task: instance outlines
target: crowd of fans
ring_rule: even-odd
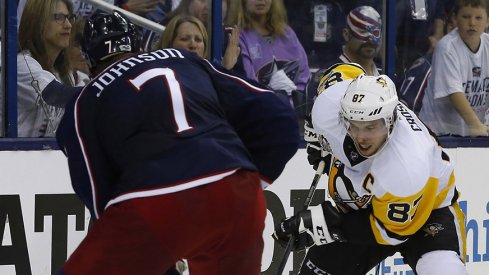
[[[334,64],[352,62],[361,65],[368,75],[381,76],[383,29],[381,1],[291,0],[222,0],[222,29],[223,39],[221,61],[209,60],[226,69],[267,86],[296,110],[299,126],[303,126],[305,117],[314,98],[319,81],[326,68]],[[398,1],[397,13],[396,62],[397,66],[395,78],[399,96],[403,102],[420,115],[421,119],[438,135],[471,136],[489,136],[489,41],[488,26],[489,4],[487,0],[457,0],[449,1],[425,1],[425,7],[408,6],[409,1]],[[80,43],[84,36],[85,19],[98,11],[81,0],[21,0],[18,4],[19,25],[17,63],[17,111],[18,137],[54,137],[66,103],[99,72],[91,70],[91,61],[85,58]],[[210,59],[209,19],[210,14],[209,0],[106,0],[111,4],[164,25],[166,30],[160,34],[141,27],[142,52],[171,47],[188,50],[203,59]],[[179,274],[176,266],[165,274]]]
[[[363,66],[369,75],[381,75],[383,29],[381,1],[293,0],[222,0],[223,36],[221,66],[268,86],[296,109],[300,125],[307,110],[305,106],[313,100],[321,73],[328,67],[339,62],[354,62]],[[487,0],[426,1],[425,7],[410,6],[408,0],[397,3],[396,71],[395,80],[399,96],[403,102],[422,116],[438,135],[473,136],[489,136],[489,102],[487,98],[489,78],[488,5]],[[83,35],[84,19],[99,10],[80,0],[19,0],[18,5],[19,28],[17,65],[18,69],[18,137],[52,137],[63,112],[63,106],[69,96],[88,83],[91,77],[89,62],[83,58],[79,42]],[[167,47],[183,48],[194,52],[203,58],[210,59],[210,9],[208,0],[105,0],[109,3],[166,26],[166,30],[160,34],[141,28],[144,51]],[[467,46],[456,50],[443,41],[449,36]],[[440,128],[440,124],[449,123],[450,127]],[[441,86],[440,82],[453,84]],[[450,82],[444,80],[449,74]],[[458,63],[471,61],[463,65]],[[31,24],[35,20],[39,24]]]

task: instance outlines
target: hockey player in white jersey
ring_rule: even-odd
[[[329,176],[327,189],[330,196],[335,201],[335,206],[328,200],[317,206],[313,206],[283,221],[275,227],[274,238],[281,243],[287,242],[289,237],[295,238],[295,251],[309,247],[299,274],[365,274],[384,259],[399,251],[405,261],[418,275],[449,274],[467,274],[465,266],[465,234],[464,215],[457,202],[459,194],[455,186],[454,165],[437,141],[414,113],[398,100],[394,84],[388,76],[365,76],[355,64],[335,65],[327,71],[318,88],[318,94],[311,113],[313,128],[307,136],[317,133],[317,140],[310,140],[308,150],[310,164],[317,165],[321,159],[330,160],[329,169],[325,169]],[[319,143],[322,151],[329,151],[329,156],[323,152],[322,158],[314,157],[312,148]],[[351,71],[361,74],[351,81]]]

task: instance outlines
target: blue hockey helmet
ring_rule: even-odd
[[[141,32],[129,19],[120,12],[114,10],[112,13],[98,12],[94,13],[85,23],[83,38],[81,44],[82,50],[92,68],[99,62],[109,57],[124,52],[136,52],[140,51],[141,37]]]

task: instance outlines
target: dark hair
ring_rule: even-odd
[[[458,11],[464,7],[468,6],[475,7],[481,7],[485,9],[487,14],[489,15],[489,5],[488,0],[456,0],[454,4],[453,10],[453,14],[456,15],[457,15]]]

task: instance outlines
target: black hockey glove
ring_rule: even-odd
[[[332,205],[330,201],[324,201],[321,205],[309,207],[308,210],[302,211],[292,217],[282,220],[276,227],[272,237],[284,247],[286,246],[290,237],[295,238],[293,249],[295,251],[299,251],[314,245],[321,245],[337,241],[346,241],[343,236],[339,228],[342,218],[340,212]]]
[[[322,172],[328,174],[331,161],[331,149],[328,142],[320,135],[316,133],[313,127],[311,118],[310,114],[305,116],[304,133],[304,139],[306,142],[306,149],[308,156],[308,161],[313,167],[316,171],[321,160],[324,160],[326,169]],[[320,140],[324,139],[323,143],[324,146],[321,145]]]

